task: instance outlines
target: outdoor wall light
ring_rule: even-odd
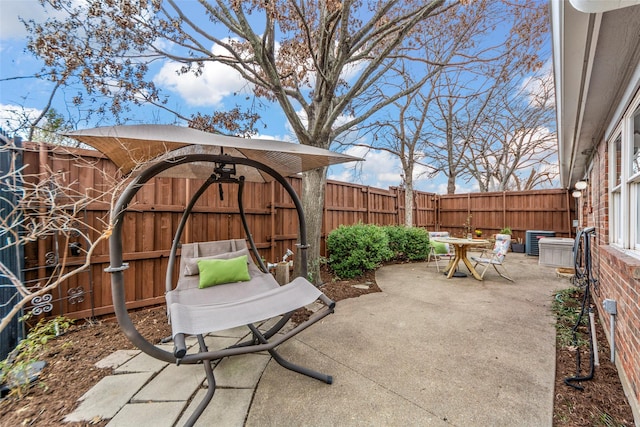
[[[576,198],[576,199],[581,197],[582,196],[582,192],[578,190],[576,190],[572,192],[572,197]]]
[[[577,182],[576,181],[575,188],[577,190],[582,190],[586,189],[588,185],[586,181],[582,180]]]

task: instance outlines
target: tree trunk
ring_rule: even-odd
[[[413,200],[413,183],[411,178],[405,178],[405,206],[404,225],[407,227],[413,227],[413,208],[414,207]]]
[[[451,175],[449,175],[447,181],[447,194],[455,194],[455,176]]]
[[[308,171],[303,173],[302,186],[302,200],[306,221],[307,231],[306,235],[309,248],[307,252],[307,277],[313,284],[318,285],[321,283],[320,274],[320,252],[326,184],[326,167]],[[295,273],[299,273],[298,269]]]

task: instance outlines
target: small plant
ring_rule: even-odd
[[[33,365],[45,348],[49,340],[63,334],[72,324],[73,320],[62,316],[58,316],[48,321],[42,319],[31,329],[27,335],[8,356],[6,359],[0,362],[0,384],[7,384],[13,387],[11,393],[16,393],[20,396],[24,395],[27,391],[30,385],[28,377]],[[21,320],[28,320],[30,316],[26,315]]]
[[[510,227],[505,227],[501,229],[499,234],[503,234],[512,235],[512,231]]]
[[[464,231],[463,232],[463,236],[461,237],[467,237],[470,235],[472,228],[471,224],[472,216],[470,213],[469,216],[468,214],[465,221],[463,224]]]
[[[477,237],[481,237],[483,233],[482,230],[478,229],[475,229],[474,232]]]
[[[558,339],[558,346],[568,348],[574,346],[572,329],[577,321],[581,310],[582,290],[579,288],[569,288],[557,292],[552,303],[552,310],[556,317],[556,327]],[[578,346],[586,345],[588,337],[583,335],[578,329]],[[583,316],[581,320],[581,325],[587,326],[587,316]]]
[[[600,411],[600,416],[599,414],[597,421],[600,423],[597,425],[600,425],[608,427],[622,427],[625,425],[624,424],[617,422],[612,416],[607,413],[603,411]]]

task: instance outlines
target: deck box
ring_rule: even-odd
[[[546,237],[555,237],[555,231],[531,230],[527,230],[525,234],[525,247],[526,255],[531,256],[539,256],[539,239]]]
[[[573,253],[574,239],[570,238],[550,237],[539,238],[538,244],[539,246],[539,265],[554,267],[569,268],[574,267]]]

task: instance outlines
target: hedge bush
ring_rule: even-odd
[[[346,279],[353,278],[361,275],[366,271],[375,269],[384,261],[392,258],[393,253],[389,248],[389,237],[382,227],[360,223],[348,226],[342,225],[329,233],[326,240],[327,250],[329,254],[328,263],[332,270],[340,277]]]
[[[389,239],[389,249],[393,254],[391,259],[402,259],[405,253],[408,241],[408,237],[406,231],[406,227],[400,226],[383,226],[384,231],[386,232]]]
[[[394,226],[383,227],[389,238],[389,249],[394,252],[393,259],[402,260],[408,260],[415,261],[427,259],[429,248],[429,238],[428,233],[425,229],[416,227]]]
[[[424,229],[416,227],[368,225],[360,223],[355,225],[343,225],[329,233],[326,240],[328,255],[328,265],[341,278],[348,279],[360,276],[366,271],[376,269],[382,262],[395,259],[415,261],[427,259],[429,249],[429,239],[428,232]]]
[[[406,258],[412,261],[424,260],[428,257],[429,249],[429,234],[425,229],[417,227],[405,227],[406,243],[404,254]]]

